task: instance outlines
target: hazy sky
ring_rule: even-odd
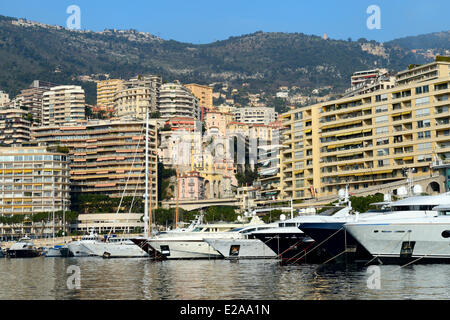
[[[76,5],[81,8],[81,28],[96,31],[107,29],[134,29],[151,33],[166,39],[195,43],[207,43],[257,31],[276,32],[299,32],[323,36],[324,32],[332,39],[357,39],[363,37],[370,40],[387,41],[396,38],[439,31],[449,30],[450,0],[315,0],[256,0],[230,0],[226,1],[202,0],[181,1],[125,0],[41,0],[37,1],[27,0],[0,0],[0,15],[22,18],[49,24],[66,26],[66,21],[69,16],[66,12],[67,6]],[[366,11],[370,5],[378,5],[381,11],[381,29],[368,30],[366,23],[370,15]]]

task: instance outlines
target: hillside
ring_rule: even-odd
[[[108,74],[112,77],[128,78],[140,74],[160,74],[166,82],[177,79],[183,82],[209,83],[226,81],[236,86],[245,82],[249,84],[249,91],[273,91],[281,85],[285,85],[312,88],[331,85],[336,93],[348,87],[350,75],[355,71],[375,67],[386,67],[392,70],[401,70],[411,63],[422,63],[430,61],[430,57],[414,53],[401,42],[385,45],[372,41],[338,41],[297,33],[268,33],[258,32],[204,45],[198,45],[164,40],[152,35],[131,30],[126,31],[82,32],[70,31],[60,27],[44,26],[17,25],[17,19],[0,16],[0,89],[14,96],[23,88],[27,87],[35,78],[58,83],[81,83],[86,90],[89,104],[95,103],[95,84],[91,82],[79,82],[79,76],[88,75]]]

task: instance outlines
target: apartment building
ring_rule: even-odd
[[[259,196],[261,200],[274,200],[278,199],[280,192],[280,154],[283,147],[281,140],[281,134],[282,124],[280,120],[267,126],[267,134],[262,136],[261,138],[266,139],[258,142],[258,156],[257,160],[259,177],[258,181],[261,187],[260,188]]]
[[[160,90],[162,82],[161,76],[140,76],[123,82],[120,90],[115,93],[114,100],[114,107],[115,113],[118,117],[122,117],[126,116],[135,117],[139,119],[145,119],[145,113],[148,108],[151,113],[158,112]]]
[[[205,129],[207,130],[225,135],[227,131],[228,124],[235,121],[234,115],[231,113],[220,112],[220,111],[214,109],[210,109],[206,111],[204,119],[205,125]]]
[[[114,197],[131,196],[142,197],[145,191],[145,122],[138,120],[104,120],[100,121],[90,121],[83,124],[60,126],[52,126],[33,128],[32,136],[34,141],[47,144],[51,146],[56,145],[65,146],[69,148],[68,158],[70,162],[70,169],[73,192],[78,193],[93,193],[104,194]],[[150,187],[151,198],[155,206],[157,201],[157,129],[155,121],[150,121],[149,151]]]
[[[236,118],[236,122],[239,122],[251,124],[268,124],[277,120],[278,113],[276,113],[274,108],[264,107],[244,107],[242,108],[237,108],[234,113]]]
[[[373,70],[356,71],[351,77],[351,86],[354,87],[359,86],[363,84],[374,80],[378,78],[382,75],[388,73],[387,69],[371,69]]]
[[[31,135],[31,122],[27,120],[27,112],[21,109],[9,109],[1,110],[0,108],[0,146],[7,146],[15,144],[21,144],[30,141]]]
[[[115,95],[122,89],[124,81],[120,79],[108,79],[110,80],[97,81],[97,108],[104,111],[109,112],[113,112],[115,104]]]
[[[0,91],[0,108],[7,106],[10,102],[10,99],[8,94],[2,91]]]
[[[85,120],[85,93],[82,87],[69,85],[70,86],[59,86],[53,87],[49,90],[43,93],[42,108],[42,120],[41,122],[43,126],[47,126],[54,125],[59,126],[70,122],[75,123],[79,121]]]
[[[180,176],[179,181],[179,186],[180,190],[179,197],[182,200],[201,200],[205,199],[204,178],[200,176],[199,172],[193,171],[192,172],[188,172]]]
[[[293,110],[282,115],[284,126],[283,134],[284,138],[281,165],[281,198],[304,199],[338,194],[338,190],[349,184],[350,192],[357,192],[366,188],[404,180],[406,172],[411,172],[413,177],[422,177],[431,175],[430,167],[433,159],[449,159],[450,155],[450,87],[450,62],[438,61],[417,67],[398,73],[395,87],[357,96],[322,103]]]
[[[147,110],[150,112],[157,112],[156,99],[156,93],[154,89],[149,87],[132,87],[130,88],[123,89],[116,93],[114,100],[115,112],[118,117],[135,117],[139,119],[145,119]]]
[[[213,87],[208,86],[204,85],[194,84],[188,84],[184,86],[189,89],[192,93],[199,101],[199,105],[200,107],[205,109],[209,109],[213,108]]]
[[[49,82],[36,80],[27,88],[22,90],[13,100],[10,107],[19,108],[28,111],[26,112],[30,115],[30,119],[32,123],[32,126],[37,126],[41,125],[42,117],[43,103],[43,96],[45,92],[59,85]]]
[[[200,119],[200,107],[198,99],[191,93],[191,91],[184,86],[178,83],[168,83],[161,86],[159,101],[159,111],[162,118],[185,117]]]
[[[0,148],[0,214],[25,214],[29,215],[35,213],[68,210],[70,205],[69,186],[69,165],[65,154],[54,152],[49,152],[46,147],[11,147],[7,148]]]

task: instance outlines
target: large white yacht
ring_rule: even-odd
[[[241,229],[233,230],[239,234],[241,238],[224,239],[216,238],[205,238],[204,241],[208,243],[211,247],[222,255],[226,259],[272,259],[277,258],[277,254],[269,247],[264,243],[252,235],[253,232],[265,230],[272,228],[277,227],[279,223],[273,223],[271,224],[252,226]]]
[[[393,202],[387,203],[383,210],[371,211],[362,214],[356,213],[334,221],[322,221],[302,223],[299,228],[312,238],[333,257],[340,256],[345,253],[342,257],[347,260],[365,261],[370,260],[372,257],[368,251],[355,240],[351,233],[347,232],[345,226],[349,224],[366,221],[375,224],[381,221],[401,219],[416,218],[431,216],[437,216],[438,212],[432,209],[440,204],[446,203],[450,204],[450,196],[445,194],[431,196],[414,196]]]
[[[81,246],[94,255],[106,258],[139,258],[148,257],[148,253],[143,250],[134,244],[130,239],[126,238],[113,237],[109,237],[104,241],[88,241],[81,243]]]
[[[450,194],[436,196],[441,198],[441,204],[437,206],[435,203],[425,204],[419,204],[419,199],[415,199],[403,208],[404,210],[417,211],[423,211],[423,215],[410,216],[394,219],[369,219],[346,224],[345,228],[373,257],[373,261],[389,263],[401,263],[409,261],[428,262],[440,262],[444,260],[449,263],[450,255]]]
[[[69,243],[67,245],[70,252],[74,257],[82,257],[95,256],[95,253],[93,252],[84,245],[94,243],[98,243],[102,242],[99,239],[98,234],[94,233],[91,229],[91,231],[89,235],[82,236],[81,240],[73,241]]]
[[[147,240],[148,245],[166,259],[218,259],[223,258],[221,254],[212,248],[208,243],[204,241],[205,238],[212,239],[225,239],[242,238],[242,235],[239,233],[240,229],[249,226],[263,225],[265,223],[257,217],[253,217],[249,224],[208,224],[197,226],[193,231],[176,233],[163,233]]]

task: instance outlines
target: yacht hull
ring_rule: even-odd
[[[78,242],[73,242],[75,243],[70,243],[68,244],[68,248],[71,254],[75,257],[86,257],[95,256],[95,254],[89,250],[80,243]]]
[[[29,250],[8,250],[7,253],[7,257],[10,258],[33,258],[38,257],[42,254],[40,252],[36,250],[31,249]]]
[[[299,230],[299,232],[279,233],[280,234],[258,232],[253,234],[253,236],[261,241],[269,247],[277,256],[282,262],[289,263],[302,263],[309,262],[314,263],[323,260],[321,252],[317,251],[310,254],[307,252],[314,247],[314,241]]]
[[[310,237],[315,240],[317,245],[327,251],[331,258],[336,257],[335,261],[340,262],[344,261],[348,262],[353,261],[366,261],[372,258],[369,252],[359,245],[358,241],[344,229],[345,222],[320,222],[318,223],[302,223],[299,228]]]
[[[149,245],[166,259],[168,260],[181,259],[223,259],[222,255],[211,247],[207,242],[203,241],[203,239],[193,240],[186,240],[164,239],[159,240],[155,239],[150,239],[152,240],[148,240]]]
[[[345,227],[354,237],[363,246],[374,256],[373,260],[376,262],[400,264],[412,262],[423,263],[450,263],[450,223],[420,223],[406,222],[404,223],[366,224],[350,224]]]
[[[277,255],[274,251],[258,239],[204,239],[211,247],[217,251],[226,259],[276,259]]]
[[[87,250],[97,256],[108,258],[141,258],[148,257],[148,254],[143,250],[134,244],[116,243],[87,243],[83,245]]]
[[[46,254],[46,257],[68,257],[72,256],[72,255],[68,247],[65,247],[61,248],[49,248]]]

